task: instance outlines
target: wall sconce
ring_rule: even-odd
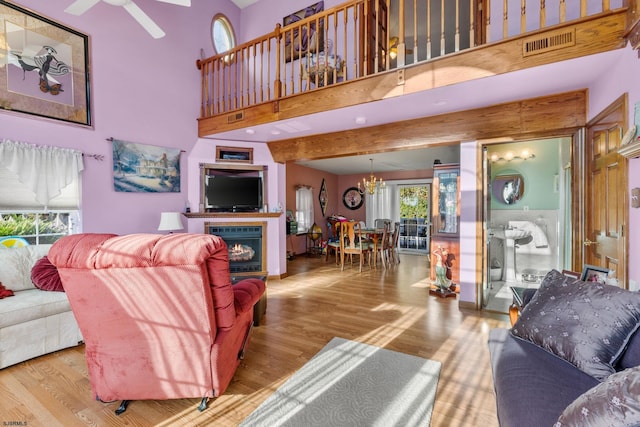
[[[160,223],[158,229],[160,231],[169,231],[170,235],[174,230],[181,230],[184,228],[181,219],[181,214],[178,212],[161,212],[161,218]]]
[[[506,161],[508,162],[514,160],[525,160],[530,159],[536,156],[527,149],[523,149],[519,154],[516,154],[512,151],[508,151],[504,153],[491,153],[490,158],[491,162]]]

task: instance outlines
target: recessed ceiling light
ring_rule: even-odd
[[[253,129],[247,129],[245,132],[248,134],[252,135],[255,134],[255,130]]]
[[[357,124],[365,124],[367,122],[367,118],[366,117],[358,116],[360,117],[356,117],[355,122]]]
[[[434,105],[439,106],[441,106],[447,104],[448,101],[445,99],[441,99],[436,101],[435,100]]]
[[[273,135],[279,135],[281,132],[278,130],[271,130],[270,134],[271,133]]]

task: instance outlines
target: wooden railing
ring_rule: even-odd
[[[273,31],[224,53],[196,62],[202,77],[201,118],[212,117],[302,93],[363,78],[369,75],[403,67],[488,43],[522,35],[530,32],[581,19],[623,7],[623,0],[469,0],[398,0],[396,9],[389,9],[388,0],[353,0],[282,27],[278,24]],[[496,26],[492,25],[492,16],[502,16],[501,22]]]

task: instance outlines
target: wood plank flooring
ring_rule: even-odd
[[[508,316],[460,309],[457,300],[429,296],[427,285],[428,267],[424,256],[401,255],[401,264],[390,269],[366,270],[359,274],[357,266],[340,271],[331,260],[326,264],[323,257],[299,256],[288,262],[289,277],[268,282],[268,308],[261,326],[254,328],[248,352],[225,394],[209,403],[209,408],[200,414],[196,408],[200,399],[184,399],[164,401],[133,401],[123,415],[115,416],[116,402],[106,404],[92,400],[84,355],[84,347],[80,346],[30,360],[0,371],[0,425],[41,426],[235,426],[251,412],[332,338],[337,336],[443,362],[431,426],[498,426],[487,345],[487,334],[491,327],[509,327]]]

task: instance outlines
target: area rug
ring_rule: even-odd
[[[442,363],[336,337],[289,379],[240,424],[244,427],[283,426],[429,426],[441,367]]]

